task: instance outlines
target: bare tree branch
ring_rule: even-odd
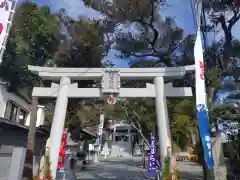
[[[140,124],[138,123],[140,122],[133,121],[135,122],[131,121],[131,123],[134,129],[138,130],[137,131],[140,135],[144,141],[147,145],[150,150],[151,148],[150,144],[147,138],[143,135]],[[127,116],[129,120],[131,120],[131,116],[130,118],[127,110],[127,106],[124,102],[124,108],[126,116],[126,118]],[[135,114],[140,121],[141,118],[136,112],[133,108],[133,112],[135,112],[134,114]],[[156,160],[158,167],[160,167],[160,163],[159,163],[158,159]],[[136,122],[139,126],[139,128],[137,128],[135,124],[133,123]]]

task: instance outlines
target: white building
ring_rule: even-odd
[[[110,125],[107,131],[105,131],[108,137],[106,142],[104,143],[103,148],[102,154],[107,154],[112,157],[120,157],[118,156],[126,157],[130,157],[134,155],[138,149],[137,139],[139,139],[137,131],[133,127],[129,122],[128,120],[121,120],[121,121],[112,125]]]
[[[7,89],[7,85],[9,85],[5,82],[0,80],[0,118],[8,119],[8,120],[17,122],[17,123],[22,125],[29,126],[30,122],[31,108],[31,104],[30,104],[22,98],[13,93],[8,92]],[[37,112],[37,127],[44,124],[45,111],[44,106],[40,106],[39,104]]]

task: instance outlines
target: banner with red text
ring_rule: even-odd
[[[208,118],[207,101],[205,85],[205,77],[204,68],[203,51],[201,37],[201,32],[202,31],[198,30],[195,44],[194,49],[195,67],[196,95],[197,116],[200,134],[200,136],[202,143],[204,151],[205,160],[208,168],[213,168],[214,166],[213,158],[212,153],[212,149],[210,131],[209,116]]]
[[[12,0],[0,0],[0,46],[2,49],[3,44],[7,34],[7,29],[9,26],[10,16],[12,8],[13,2]]]

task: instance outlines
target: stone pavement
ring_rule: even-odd
[[[177,169],[180,171],[181,177],[182,180],[203,180],[203,171],[201,166],[195,163],[187,161],[182,161],[184,162],[179,161],[181,162],[177,162]]]
[[[136,157],[138,158],[112,158],[104,160],[105,159],[101,159],[99,163],[95,164],[88,165],[86,169],[80,171],[76,171],[77,180],[149,180],[151,179],[147,177],[147,170],[144,170],[138,167],[141,163],[141,157]],[[196,164],[191,162],[184,161],[182,162],[177,162],[177,167],[181,174],[181,179],[184,180],[203,180],[203,174],[202,167]]]
[[[104,160],[100,160],[99,164],[94,164],[90,165],[84,170],[79,171],[76,173],[77,179],[78,180],[148,180],[148,178],[142,173],[141,169],[136,166],[136,162],[131,159],[121,158],[112,158],[110,159]]]

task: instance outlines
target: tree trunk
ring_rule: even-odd
[[[216,88],[214,87],[207,87],[206,91],[208,99],[210,102],[213,102],[214,98],[213,100]]]
[[[146,167],[145,158],[146,160],[145,155],[145,143],[143,141],[142,148],[142,156],[143,164],[143,168],[145,168]]]
[[[196,136],[191,128],[190,130],[192,143],[193,148],[195,148],[196,144]]]
[[[32,97],[32,106],[30,122],[28,134],[27,149],[24,166],[23,174],[23,178],[28,178],[26,179],[32,180],[33,178],[33,158],[34,154],[35,140],[36,124],[37,118],[37,112],[38,98],[36,97]]]

